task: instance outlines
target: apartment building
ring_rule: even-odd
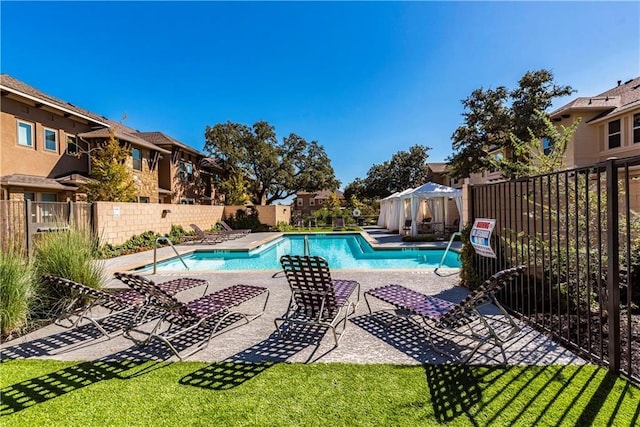
[[[576,131],[566,150],[566,163],[569,168],[584,166],[603,161],[612,157],[620,158],[640,155],[640,76],[625,82],[618,81],[616,86],[598,95],[578,98],[550,113],[550,118],[555,124],[568,126],[576,120],[581,119]]]
[[[162,203],[185,204],[218,204],[224,202],[216,193],[214,184],[219,176],[225,172],[214,159],[209,158],[203,153],[161,132],[141,132],[136,134],[143,139],[167,150],[170,154],[161,158],[159,165],[160,169],[159,180],[159,195]]]
[[[69,103],[54,98],[6,74],[1,74],[0,79],[0,175],[1,199],[28,199],[40,201],[76,201],[78,186],[85,182],[89,171],[88,157],[78,136],[82,133],[91,131],[95,127],[109,128],[108,120]]]
[[[81,185],[87,182],[90,170],[90,153],[96,149],[113,134],[130,153],[127,163],[137,187],[136,201],[143,203],[189,203],[212,204],[212,174],[222,172],[213,159],[208,159],[201,153],[159,132],[141,132],[51,96],[6,74],[1,74],[0,79],[1,110],[0,121],[0,199],[29,199],[39,201],[73,201],[84,200]]]
[[[331,194],[335,194],[341,205],[344,204],[345,200],[344,194],[339,190],[332,191],[328,190],[323,190],[315,192],[297,192],[293,203],[292,214],[299,217],[307,217],[312,215],[316,211],[321,209],[326,206],[326,204]]]

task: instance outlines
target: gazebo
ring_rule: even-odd
[[[432,182],[428,182],[410,192],[402,194],[403,198],[410,201],[411,206],[410,213],[412,222],[411,231],[412,236],[418,236],[418,220],[424,218],[425,212],[423,206],[427,207],[430,212],[435,223],[442,223],[444,227],[449,221],[448,199],[454,199],[460,218],[462,217],[462,191],[454,188]],[[463,221],[461,220],[459,224],[459,228]]]

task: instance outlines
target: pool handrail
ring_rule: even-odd
[[[166,241],[180,260],[186,269],[187,270],[189,270],[189,268],[181,256],[172,243],[167,237],[163,236],[156,238],[154,245],[153,264],[153,271],[152,275],[157,273],[157,246],[158,242],[163,240]]]
[[[434,270],[434,273],[437,273],[438,269],[440,269],[442,266],[445,260],[446,256],[450,249],[456,236],[461,236],[461,232],[454,232],[452,234],[448,244],[443,254],[439,264]]]

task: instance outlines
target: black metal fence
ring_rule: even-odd
[[[492,218],[496,220],[494,247],[497,255],[496,259],[476,257],[476,266],[481,275],[485,277],[502,268],[522,264],[528,266],[528,274],[503,292],[501,299],[508,308],[536,327],[552,335],[565,345],[592,360],[609,366],[610,370],[621,373],[635,381],[640,382],[640,218],[640,156],[623,159],[612,159],[596,165],[516,180],[471,187],[471,210],[473,218]]]

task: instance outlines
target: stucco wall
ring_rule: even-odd
[[[80,159],[65,154],[66,148],[67,135],[74,135],[88,130],[89,126],[44,110],[33,107],[3,96],[2,101],[2,111],[0,115],[0,149],[3,153],[0,157],[0,175],[21,174],[49,177],[55,177],[71,171],[88,172],[88,164],[87,157],[82,155]],[[17,142],[17,123],[18,119],[33,125],[33,147],[20,146]],[[56,151],[49,151],[44,148],[44,128],[55,131],[57,135],[57,144]]]

